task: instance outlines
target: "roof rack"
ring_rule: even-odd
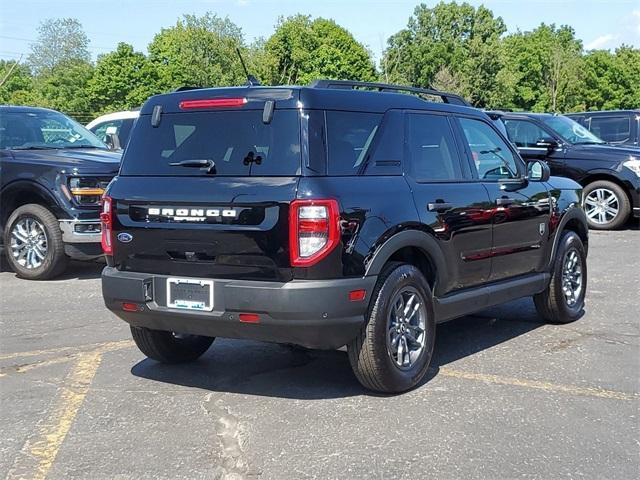
[[[427,95],[440,97],[444,103],[467,106],[472,106],[464,98],[459,95],[440,91],[433,89],[429,89],[391,84],[358,81],[342,80],[335,80],[322,79],[313,81],[310,85],[310,88],[345,89],[350,89],[363,88],[374,89],[381,92],[408,92],[421,95]]]

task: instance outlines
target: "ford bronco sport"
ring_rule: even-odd
[[[145,355],[160,362],[188,362],[202,355],[217,337],[254,339],[328,349],[346,346],[355,375],[366,388],[383,392],[403,392],[421,382],[431,362],[437,323],[521,297],[533,296],[540,315],[549,322],[570,322],[582,315],[587,277],[587,223],[580,205],[581,187],[570,179],[550,178],[548,167],[536,161],[527,165],[484,113],[466,106],[462,98],[441,92],[380,84],[340,81],[317,81],[309,87],[245,87],[184,90],[150,98],[142,108],[119,172],[104,196],[102,243],[108,261],[101,278],[106,306],[130,325],[134,340]]]

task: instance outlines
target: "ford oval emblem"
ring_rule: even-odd
[[[124,232],[120,233],[117,236],[118,241],[122,242],[123,243],[128,243],[132,241],[133,240],[133,236],[131,234]]]

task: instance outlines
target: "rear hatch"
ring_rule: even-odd
[[[120,173],[108,191],[113,203],[114,265],[122,270],[191,277],[230,278],[285,281],[291,279],[288,245],[288,223],[289,203],[295,199],[301,167],[300,122],[298,110],[291,108],[277,108],[273,112],[266,98],[248,98],[244,96],[223,96],[224,102],[206,102],[201,91],[195,102],[175,94],[177,107],[167,107],[167,95],[154,110],[153,99],[146,105],[135,127],[124,157]]]

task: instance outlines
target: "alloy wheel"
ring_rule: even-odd
[[[45,229],[42,223],[34,217],[23,217],[16,222],[11,230],[10,243],[11,254],[15,262],[25,268],[30,269],[35,269],[41,267],[47,255],[48,247],[47,237]]]
[[[610,223],[618,216],[620,209],[620,203],[618,198],[614,192],[605,188],[597,188],[590,192],[586,197],[584,203],[585,212],[588,218],[594,223],[600,225],[604,225]]]
[[[416,289],[412,287],[405,287],[393,297],[389,314],[387,341],[387,348],[390,356],[399,369],[410,369],[419,359],[425,348],[425,329],[427,312],[424,302]]]
[[[569,307],[572,307],[576,305],[581,296],[583,287],[582,262],[581,263],[580,255],[574,247],[566,253],[564,258],[562,270],[562,289],[566,302]]]

